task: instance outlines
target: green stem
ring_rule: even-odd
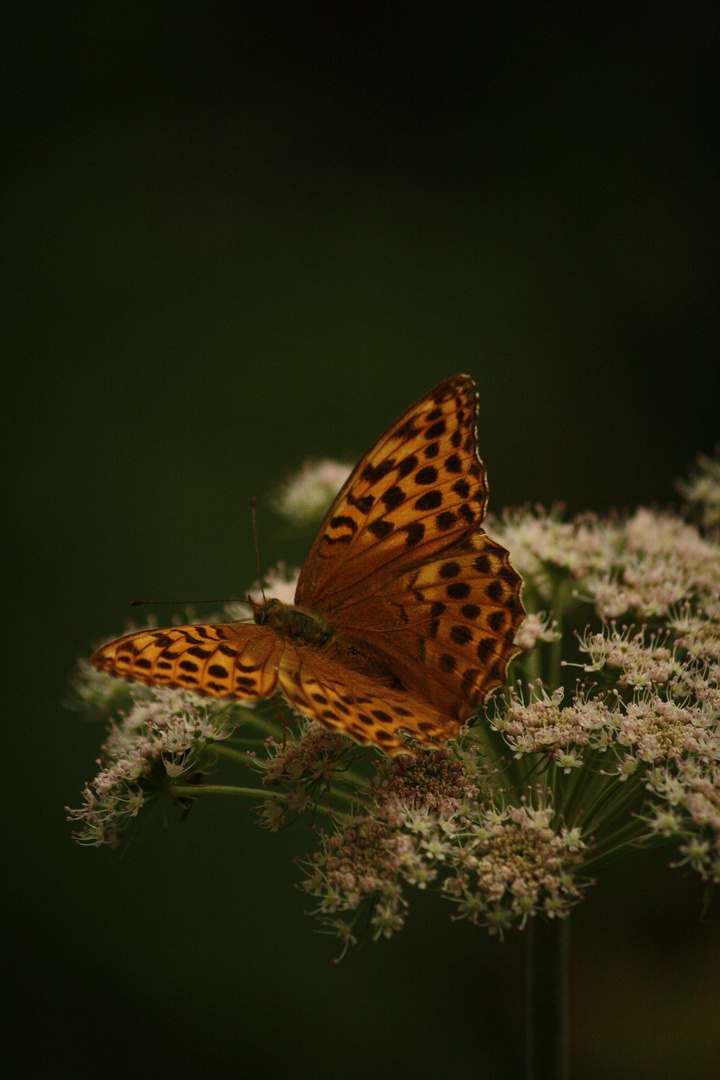
[[[344,783],[351,784],[366,793],[369,789],[367,778],[361,776],[348,769],[349,770],[338,769],[332,778],[336,781],[341,781]]]
[[[562,800],[562,810],[566,824],[571,826],[575,819],[578,808],[582,808],[584,803],[594,804],[605,789],[605,777],[599,774],[595,768],[595,762],[592,753],[584,754],[583,765],[570,774],[568,784]],[[583,817],[587,811],[583,811]]]
[[[586,832],[595,831],[601,829],[605,820],[609,818],[616,818],[623,809],[637,799],[640,787],[639,780],[633,777],[623,783],[614,777],[606,777],[607,786],[599,794],[594,803],[589,806],[584,815],[583,828]]]
[[[554,582],[551,599],[552,608],[551,613],[557,624],[556,629],[559,636],[551,642],[549,669],[549,686],[558,688],[561,684],[561,667],[563,640],[563,625],[565,602],[571,584],[564,576]]]
[[[256,764],[257,759],[248,753],[235,749],[222,743],[215,743],[212,748],[218,756],[244,764]]]
[[[628,846],[647,848],[669,843],[671,839],[656,833],[647,833],[642,830],[647,827],[642,821],[631,821],[603,839],[596,849],[583,864],[583,873],[595,873],[600,869],[612,864],[628,853],[624,849]]]
[[[333,786],[326,789],[326,794],[332,798],[348,803],[352,808],[357,804],[357,800],[353,794],[341,790]]]
[[[254,747],[264,747],[266,743],[266,737],[259,736],[254,738],[248,737],[241,737],[233,735],[224,741],[231,746]]]
[[[288,803],[288,797],[281,793],[249,787],[241,787],[230,785],[192,785],[172,784],[172,797],[188,797],[193,798],[201,794],[231,795],[235,796],[248,797],[255,799],[268,798],[284,803]]]
[[[228,795],[257,799],[271,799],[282,804],[287,804],[289,800],[288,796],[278,792],[254,788],[239,787],[230,785],[179,785],[172,785],[172,794],[174,798],[184,797],[192,799],[199,795],[211,794]],[[338,812],[334,808],[317,803],[313,807],[313,813],[323,815],[331,819],[335,818]],[[342,794],[333,791],[334,795]]]
[[[568,983],[569,961],[569,919],[546,919],[539,915],[528,920],[526,930],[526,1080],[569,1080],[568,1053]]]
[[[560,678],[561,672],[562,648],[562,639],[552,640],[550,651],[550,673],[549,686],[558,688],[561,684]],[[561,619],[556,617],[559,629],[561,625]]]
[[[265,717],[252,710],[243,709],[243,714],[238,726],[252,725],[262,730],[268,736],[279,737],[278,722],[276,719],[269,720]]]

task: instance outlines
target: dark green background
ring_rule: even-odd
[[[448,906],[421,896],[395,942],[366,946],[335,966],[336,943],[314,933],[290,858],[313,845],[299,829],[276,839],[259,832],[243,804],[207,803],[167,831],[155,825],[123,855],[73,847],[62,809],[92,775],[101,733],[59,706],[76,659],[107,633],[120,632],[133,595],[236,595],[255,575],[248,505],[309,455],[358,456],[396,415],[435,383],[460,371],[474,375],[481,395],[480,448],[491,475],[491,506],[564,500],[573,511],[671,501],[673,480],[717,440],[717,117],[714,109],[717,21],[715,5],[498,5],[487,15],[474,4],[91,3],[3,5],[2,301],[6,568],[4,807],[4,1058],[12,1075],[81,1078],[519,1076],[522,1058],[522,937],[500,944],[464,924],[450,924]],[[701,921],[699,883],[667,868],[668,853],[604,876],[573,918],[572,1058],[576,1077],[693,1080],[720,1068],[718,914]],[[263,563],[301,562],[306,547],[264,510],[259,520]]]

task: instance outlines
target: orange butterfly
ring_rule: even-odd
[[[293,606],[274,599],[251,603],[254,623],[194,625],[136,632],[106,644],[90,658],[95,668],[124,678],[229,699],[265,699],[280,691],[300,713],[363,744],[373,743],[391,755],[408,750],[398,733],[404,732],[431,746],[452,737],[483,701],[490,690],[505,681],[508,663],[518,651],[513,638],[525,615],[520,596],[522,582],[505,549],[482,531],[488,493],[485,471],[477,452],[477,397],[473,380],[461,375],[446,380],[408,409],[380,438],[358,464],[331,505],[301,571]]]

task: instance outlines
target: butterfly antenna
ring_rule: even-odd
[[[256,497],[252,495],[250,502],[253,532],[255,548],[258,579],[264,603],[266,600],[261,573],[256,517]]]
[[[203,603],[214,603],[245,602],[240,598],[212,598],[188,600],[174,600],[134,599],[130,601],[130,606],[139,606],[147,604],[159,605],[164,604],[187,605]]]

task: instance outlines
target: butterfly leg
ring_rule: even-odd
[[[280,718],[282,725],[283,736],[282,749],[285,750],[287,741],[287,725],[286,718],[277,701],[275,696],[271,698],[272,703]]]

